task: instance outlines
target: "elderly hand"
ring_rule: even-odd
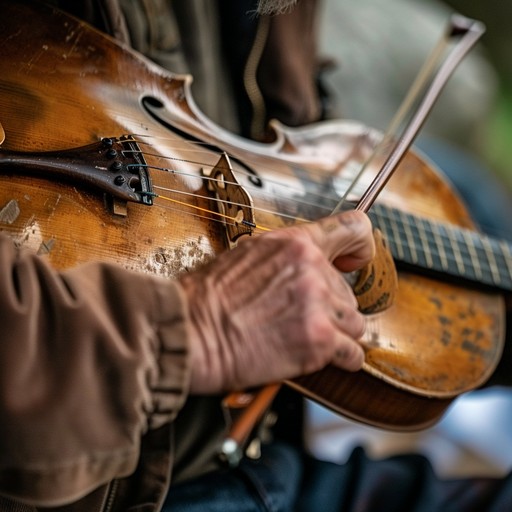
[[[361,268],[371,260],[374,254],[374,245],[370,221],[364,213],[353,211],[325,218],[317,222],[283,229],[242,241],[237,248],[220,255],[211,265],[183,277],[181,281],[188,298],[191,321],[190,335],[192,364],[191,393],[203,394],[239,389],[294,377],[318,370],[331,362],[348,371],[358,370],[363,363],[364,353],[357,341],[363,334],[365,323],[351,289],[339,271],[348,272]]]

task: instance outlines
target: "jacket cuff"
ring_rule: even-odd
[[[158,299],[157,332],[156,363],[157,371],[153,375],[149,384],[149,388],[152,395],[153,408],[148,417],[148,425],[151,429],[160,427],[165,423],[173,420],[183,406],[187,398],[190,385],[190,379],[191,371],[188,344],[189,340],[188,329],[189,318],[186,298],[180,283],[165,281],[157,284],[156,289]]]

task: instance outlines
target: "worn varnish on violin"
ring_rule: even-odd
[[[355,164],[365,160],[380,136],[356,122],[328,122],[301,129],[287,129],[276,124],[276,141],[270,144],[254,143],[232,135],[204,117],[191,99],[189,78],[172,75],[91,28],[55,10],[22,2],[4,1],[1,6],[0,113],[5,136],[0,152],[0,229],[10,234],[17,244],[29,247],[60,269],[93,260],[110,261],[138,271],[175,277],[227,249],[226,224],[236,226],[229,240],[329,215],[353,174]],[[392,307],[383,312],[368,315],[367,333],[363,341],[367,357],[363,371],[353,374],[331,367],[287,383],[302,393],[354,419],[382,427],[405,430],[426,427],[437,420],[455,397],[486,382],[501,355],[505,329],[502,290],[511,290],[511,245],[480,236],[459,197],[425,159],[410,151],[370,214],[374,224],[382,230],[399,268],[399,288]],[[237,182],[251,195],[253,216],[232,202],[220,217],[207,179],[212,169],[227,169],[224,152]],[[58,153],[26,156],[14,152],[49,152]],[[65,155],[62,151],[85,146],[76,153]]]

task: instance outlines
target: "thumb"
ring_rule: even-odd
[[[352,210],[321,219],[304,227],[313,241],[330,261],[334,263],[341,270],[347,272],[358,269],[370,262],[374,258],[375,247],[371,223],[367,215],[361,211]]]

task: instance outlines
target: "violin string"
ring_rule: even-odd
[[[419,229],[418,225],[420,222],[426,224],[423,230],[427,235],[436,231],[439,238],[447,247],[451,246],[454,241],[457,242],[457,249],[460,253],[464,262],[471,261],[471,253],[468,247],[467,243],[458,243],[457,238],[457,234],[461,229],[450,230],[443,228],[443,224],[435,222],[431,220],[409,214],[397,216],[399,212],[391,208],[380,205],[375,205],[378,218],[378,223],[392,223],[397,233],[395,237],[394,243],[398,245],[402,246],[401,240],[407,240],[411,232],[411,228]],[[220,212],[201,207],[187,202],[165,196],[159,195],[157,197],[175,204],[197,210],[192,215],[205,219],[221,222],[225,221],[229,224],[236,225],[237,223],[236,219]],[[277,214],[271,211],[259,208],[257,211],[264,211],[285,217],[292,220],[306,223],[311,221],[308,219],[295,217],[281,212]],[[179,193],[190,197],[204,199],[202,195],[193,193],[169,189],[157,186],[156,188],[162,189],[170,192]],[[422,247],[421,242],[407,245],[411,251]],[[264,232],[273,230],[271,228],[257,224],[256,229]],[[452,263],[457,261],[447,256],[448,260]],[[429,245],[428,250],[433,250],[432,245]],[[205,214],[214,215],[213,219]],[[222,199],[216,201],[225,202]]]
[[[257,192],[259,196],[265,196],[272,200],[281,199],[286,196],[281,197],[273,193],[261,190],[257,187],[252,185],[248,186],[242,185],[238,183],[214,178],[209,176],[199,176],[196,174],[180,171],[170,170],[168,168],[145,165],[146,168],[157,170],[164,172],[169,172],[175,175],[195,178],[200,179],[214,183],[225,184],[243,188],[247,190]],[[307,200],[295,197],[292,201],[287,195],[286,198],[295,205],[329,211],[329,206],[323,204],[312,200]],[[337,198],[333,196],[311,192],[310,194],[324,200],[329,200],[333,201]],[[276,182],[275,185],[285,187],[299,195],[302,191],[281,183]],[[272,213],[276,215],[287,215],[282,212],[258,208],[257,211],[268,213]],[[236,202],[217,199],[217,201],[241,207],[246,205]],[[180,190],[166,189],[169,192],[180,192]],[[288,217],[296,219],[296,217],[292,217],[288,215]],[[154,188],[159,188],[156,184]]]
[[[157,138],[179,143],[174,146],[166,146],[166,149],[174,149],[183,152],[198,152],[195,147],[189,148],[185,145],[202,146],[209,146],[209,143],[198,141],[180,141],[169,137],[159,136],[153,136]],[[216,164],[204,161],[197,161],[171,156],[152,153],[140,150],[140,154],[144,156],[151,156],[155,158],[160,158],[175,162],[180,162],[193,164],[204,167],[213,168]],[[209,148],[202,151],[208,155],[214,155],[219,158],[224,152],[236,163],[237,157],[227,151],[213,150]],[[267,165],[262,165],[258,162],[257,166],[260,171],[267,171],[272,174],[282,175],[286,175],[286,172]],[[308,173],[315,178],[325,178],[325,171],[318,169],[308,169]],[[256,176],[242,168],[237,168],[237,174],[250,178]],[[265,182],[278,186],[284,186],[282,182],[265,177]],[[337,176],[338,180],[351,182],[349,178]],[[150,142],[136,140],[141,144],[151,145]],[[125,150],[126,153],[137,153],[137,150]],[[336,198],[332,196],[322,196],[331,200]],[[294,164],[285,161],[286,162],[279,162],[290,165]],[[145,138],[152,137],[152,135],[145,134]],[[132,137],[140,137],[136,134],[131,134]],[[289,191],[290,187],[287,183],[286,187]],[[314,183],[313,178],[308,181]],[[363,161],[358,163],[363,166]]]
[[[230,222],[234,226],[241,223],[234,217],[222,213],[217,210],[213,210],[196,205],[167,196],[158,194],[154,197],[156,198],[176,204],[190,208],[202,213],[212,215],[219,218],[219,221],[225,220]],[[284,213],[253,207],[252,211],[266,212],[282,218],[286,218],[295,222],[300,222],[305,223],[310,222],[310,220]],[[179,190],[165,189],[169,192],[176,193],[202,199],[206,198],[203,195],[186,192]],[[255,224],[254,229],[268,232],[273,230],[273,228],[259,224]],[[218,203],[226,203],[228,202],[217,198],[206,197],[207,199],[212,200]],[[207,219],[211,219],[206,215],[200,215],[196,213],[195,215]],[[237,206],[246,206],[244,205],[234,204]],[[163,188],[161,187],[155,186],[155,188]]]
[[[211,222],[219,223],[224,225],[228,225],[235,226],[236,224],[235,219],[226,216],[222,218],[217,218],[204,214],[207,212],[212,215],[218,215],[218,212],[214,211],[210,211],[206,209],[200,209],[203,213],[187,212],[188,216],[194,217]],[[174,211],[179,213],[183,213],[183,209],[165,204],[159,204],[158,207],[167,210]],[[271,229],[259,226],[255,226],[256,231],[260,230],[265,231],[271,231]],[[189,208],[196,209],[194,205],[187,203],[184,204]],[[157,196],[160,198],[162,196]]]
[[[191,172],[187,172],[168,167],[145,164],[146,168],[167,172],[180,176],[190,177],[207,181],[240,187],[250,192],[254,192],[260,195],[266,195],[274,200],[286,199],[292,201],[289,196],[290,192],[295,194],[293,201],[299,205],[322,208],[328,208],[324,204],[330,202],[338,202],[339,196],[335,194],[331,194],[321,193],[317,190],[312,190],[313,186],[317,189],[317,183],[312,179],[308,177],[301,177],[305,184],[308,191],[308,195],[313,197],[311,201],[306,201],[302,199],[296,199],[304,193],[305,190],[288,183],[284,183],[274,179],[265,178],[265,181],[268,185],[279,188],[286,188],[287,194],[286,196],[263,191],[260,187],[251,184],[245,185],[235,182],[217,179],[210,176],[201,175]],[[125,150],[124,153],[138,153],[145,157],[149,156],[173,162],[186,163],[208,167],[213,169],[215,165],[208,163],[161,155],[153,154],[148,152],[133,150]],[[350,178],[341,176],[332,177],[335,186],[332,189],[342,188],[350,182]],[[237,168],[235,173],[251,179],[252,174],[242,169]],[[140,164],[130,164],[127,166],[140,167]]]
[[[236,218],[224,214],[218,211],[205,208],[169,197],[165,196],[157,195],[156,198],[161,199],[180,206],[184,206],[197,211],[195,212],[187,212],[188,215],[205,220],[233,226],[240,224]],[[274,229],[260,224],[256,224],[253,226],[255,231],[269,232]],[[172,206],[159,204],[158,207],[183,213],[183,208],[173,208]],[[203,199],[205,197],[197,194],[196,194],[190,194]],[[305,222],[311,222],[304,219],[299,219]],[[251,232],[252,235],[255,232]],[[182,193],[182,191],[177,191]]]
[[[308,220],[306,219],[282,212],[276,212],[276,211],[259,207],[255,209],[253,206],[253,210],[262,213],[267,213],[298,222],[308,222]],[[205,199],[205,196],[195,193],[172,189],[156,185],[154,185],[154,189],[164,190],[165,192],[182,194],[194,198]],[[240,207],[247,206],[243,204],[216,198],[207,197],[208,199],[220,204],[227,204]],[[158,194],[157,197],[173,201],[170,197]],[[206,209],[200,208],[204,211],[212,212]],[[224,217],[234,220],[230,217],[226,216]],[[187,204],[190,206],[195,206],[193,205]],[[179,200],[175,201],[179,203]]]
[[[388,237],[390,242],[395,244],[398,250],[404,248],[411,253],[415,250],[422,251],[427,259],[429,252],[441,260],[445,259],[452,266],[461,263],[474,267],[476,260],[474,250],[481,246],[480,250],[485,252],[482,241],[486,240],[489,245],[499,246],[499,242],[471,229],[409,213],[380,204],[375,204],[374,211],[376,223],[387,233],[393,232],[392,236]],[[510,251],[511,246],[507,245],[504,252]],[[459,260],[455,254],[461,255]],[[490,267],[494,266],[489,260]]]
[[[169,160],[174,162],[192,164],[203,167],[215,167],[210,163],[204,162],[191,160],[175,157],[171,157],[155,153],[151,153],[146,151],[134,150],[123,150],[123,153],[130,154],[128,153],[135,154],[140,154],[145,157],[151,157],[164,159]],[[188,150],[191,151],[198,152],[193,150]],[[206,150],[205,153],[209,153]],[[173,149],[172,147],[168,149]],[[179,149],[182,150],[182,148]]]
[[[237,219],[218,211],[205,208],[184,201],[159,194],[156,194],[157,198],[194,209],[202,213],[220,217],[219,221],[229,221],[234,225],[238,224]],[[229,182],[208,176],[203,176],[189,172],[178,171],[170,168],[144,164],[143,166],[146,168],[181,176],[191,177],[207,181],[215,182],[224,185],[229,184],[239,187],[243,186],[236,182]],[[139,154],[145,157],[150,156],[161,159],[174,161],[191,163],[195,165],[200,165],[199,162],[153,154],[137,150],[123,150],[123,153]],[[253,211],[257,211],[271,214],[298,222],[310,222],[306,219],[274,210],[251,207]],[[163,190],[168,193],[186,195],[190,197],[204,199],[205,196],[177,189],[168,188],[157,185],[153,185],[154,189]],[[243,207],[247,205],[218,198],[207,197],[219,204],[227,204],[234,206]],[[271,228],[257,224],[254,228],[263,231],[271,231]],[[128,164],[127,167],[140,167],[142,164]],[[319,205],[311,202],[309,206],[319,207]],[[302,201],[295,199],[296,204]],[[205,214],[202,218],[209,218]],[[208,166],[215,167],[214,165],[208,164]],[[195,216],[202,216],[196,213]],[[276,196],[272,196],[274,200]]]
[[[273,209],[251,206],[253,212],[265,213],[296,222],[311,222],[308,219]],[[179,204],[197,209],[209,214],[224,217],[236,223],[238,221],[234,218],[223,214],[217,211],[204,208],[160,194],[156,194],[159,198]],[[295,206],[300,205],[310,209],[314,208],[319,212],[319,216],[326,216],[331,209],[327,206],[310,201],[296,198],[290,201]],[[164,191],[169,194],[178,194],[194,198],[205,199],[204,195],[177,189],[170,188],[159,185],[153,184],[153,188]],[[245,204],[209,196],[208,199],[218,204],[234,206],[241,208],[248,206]],[[148,165],[145,167],[183,176],[191,176],[195,178],[203,178],[195,174],[170,171],[166,168],[155,167]],[[258,224],[256,227],[264,231],[269,231],[272,229]],[[216,182],[222,181],[211,177],[204,177],[204,179]],[[270,196],[270,192],[265,194],[275,200],[275,195]],[[232,184],[241,187],[237,182]]]
[[[162,199],[179,205],[193,208],[199,212],[206,213],[219,217],[225,220],[231,221],[232,225],[237,225],[236,219],[228,215],[222,213],[218,211],[213,211],[209,209],[205,208],[172,198],[158,195],[158,197]],[[271,231],[271,228],[266,227],[259,225],[255,225],[255,228],[264,231]],[[197,212],[195,216],[198,216]],[[202,217],[206,219],[206,216]]]

